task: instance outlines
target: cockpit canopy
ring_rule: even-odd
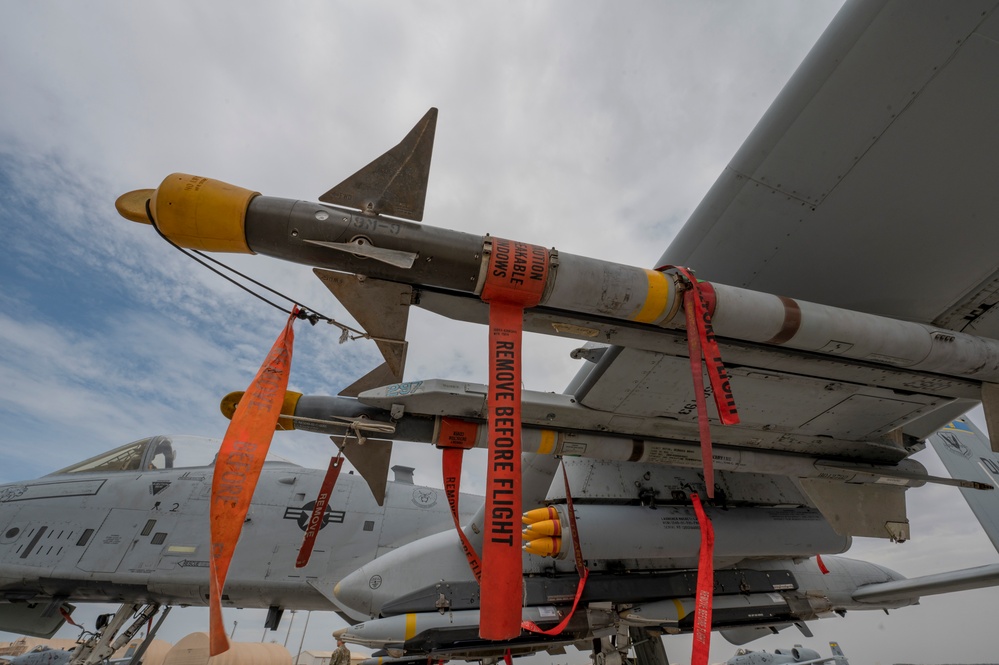
[[[98,473],[125,471],[146,471],[151,470],[209,466],[213,464],[221,444],[221,440],[202,437],[183,435],[157,435],[136,441],[100,454],[57,471],[48,475],[56,475],[91,472]],[[269,453],[265,462],[291,463],[278,456]]]

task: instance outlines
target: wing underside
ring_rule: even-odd
[[[999,18],[995,2],[948,3],[881,1],[848,3],[827,30],[662,257],[660,264],[690,265],[703,280],[994,338],[999,337],[999,265],[999,227],[993,220],[999,207],[999,134],[993,129],[999,113]],[[712,435],[725,444],[860,461],[894,463],[920,448],[923,439],[976,404],[982,395],[979,382],[722,339],[721,349],[742,421],[737,427],[721,428],[712,409]],[[582,371],[568,390],[586,408],[613,414],[622,422],[654,418],[693,424],[696,418],[686,345],[677,339],[674,344],[611,346]],[[859,490],[813,482],[802,489],[833,523],[859,500],[877,514],[873,527],[848,516],[840,527],[854,534],[883,530],[883,523],[905,519],[901,490]]]

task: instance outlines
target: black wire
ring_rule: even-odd
[[[209,260],[250,282],[273,293],[278,296],[294,304],[300,308],[297,315],[299,319],[308,320],[313,326],[320,320],[324,320],[330,323],[334,323],[333,319],[304,306],[293,299],[215,259],[208,256],[197,250],[188,251],[175,243],[159,229],[151,213],[149,198],[145,204],[147,218],[160,237],[184,255],[253,296],[281,311],[289,315],[293,312],[273,302],[210,265],[198,257]]]
[[[217,264],[248,281],[277,295],[298,305],[303,311],[308,312],[310,316],[299,318],[309,318],[313,315],[317,320],[323,320],[328,322],[332,322],[331,318],[316,311],[315,309],[307,307],[272,288],[244,274],[214,258],[205,254],[201,251],[191,249],[190,252],[202,258]],[[205,266],[210,269],[210,266]]]

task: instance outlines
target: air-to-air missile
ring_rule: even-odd
[[[439,380],[428,380],[386,386],[362,392],[357,397],[304,395],[289,392],[282,413],[280,429],[296,429],[331,435],[366,480],[376,483],[387,475],[388,455],[379,458],[380,467],[368,469],[379,445],[387,445],[386,439],[441,445],[444,420],[461,425],[475,448],[487,448],[486,385]],[[689,437],[689,425],[672,419],[652,418],[632,422],[633,428],[607,434],[608,414],[582,407],[567,395],[523,390],[522,395],[522,444],[525,452],[615,461],[630,461],[696,469],[702,466],[699,444],[683,440]],[[871,464],[806,457],[780,451],[754,450],[724,445],[737,442],[738,435],[721,429],[713,454],[714,469],[722,471],[773,473],[799,478],[818,478],[861,484],[885,484],[918,487],[928,482],[982,489],[983,483],[930,475],[918,461],[906,458],[893,464]],[[223,400],[222,411],[230,418],[241,393],[232,393]],[[359,435],[365,446],[355,445]]]
[[[256,253],[402,286],[391,305],[404,308],[412,303],[413,289],[419,289],[419,304],[459,319],[484,320],[483,308],[470,307],[482,292],[491,253],[503,253],[498,263],[525,281],[544,279],[537,316],[524,321],[528,330],[589,340],[612,341],[620,345],[657,346],[653,341],[631,339],[625,332],[609,333],[608,328],[629,321],[638,332],[683,328],[681,297],[690,284],[676,274],[589,258],[538,246],[414,223],[422,218],[437,110],[433,108],[401,143],[313,202],[270,197],[213,179],[180,173],[169,174],[156,189],[138,190],[122,195],[115,204],[121,215],[133,221],[154,224],[161,234],[180,247],[216,252]],[[734,286],[706,283],[715,336],[725,338],[988,382],[999,382],[999,342],[940,328],[766,294]],[[345,281],[332,288],[357,291],[379,286],[351,286]],[[547,271],[530,272],[540,256],[545,256]]]

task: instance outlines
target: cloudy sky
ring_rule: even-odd
[[[223,436],[227,423],[217,409],[220,396],[246,386],[282,325],[284,317],[179,255],[146,227],[120,219],[112,204],[126,190],[155,186],[174,170],[204,175],[277,196],[312,200],[398,141],[431,105],[440,111],[425,223],[480,234],[486,232],[624,263],[649,266],[656,260],[838,9],[840,2],[419,2],[121,2],[63,3],[44,1],[0,3],[0,227],[5,255],[0,269],[0,483],[34,477],[153,432]],[[885,614],[857,613],[811,624],[817,637],[804,643],[825,653],[828,639],[838,639],[856,663],[983,662],[995,656],[992,614],[998,592],[989,590],[925,599],[922,605]],[[903,545],[859,541],[850,555],[884,564],[910,576],[994,562],[997,556],[955,491],[930,488],[909,493],[914,540]],[[414,312],[406,379],[449,378],[485,382],[485,330]],[[379,362],[374,346],[360,341],[339,345],[337,329],[299,324],[290,388],[308,394],[334,394]],[[230,263],[327,315],[348,319],[307,268],[258,257],[235,257]],[[525,385],[532,390],[562,390],[575,370],[570,343],[530,336],[526,343]],[[275,451],[303,465],[321,466],[330,453],[325,438],[294,434],[275,437]],[[394,461],[418,467],[417,482],[440,485],[436,458],[413,446],[398,450]],[[207,626],[202,610],[176,610],[160,634],[170,641]],[[340,625],[334,617],[313,613],[304,648],[331,649],[329,630]],[[227,612],[240,641],[261,640],[262,612]],[[269,637],[297,649],[305,621],[300,617]],[[755,643],[766,650],[805,640],[796,632]],[[667,641],[672,661],[688,658],[688,638]],[[724,661],[735,650],[716,635],[711,658]],[[465,489],[481,488],[480,463],[466,469]],[[83,606],[77,615],[90,627],[99,608]],[[942,474],[931,453],[920,460]]]

